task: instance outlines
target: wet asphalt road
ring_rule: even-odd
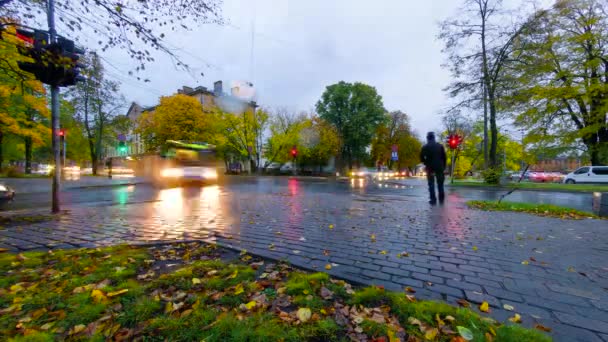
[[[71,206],[125,205],[131,203],[140,203],[166,200],[165,190],[146,184],[139,185],[92,188],[70,189],[62,192],[60,196],[62,205]],[[303,182],[308,192],[327,193],[351,193],[394,196],[403,196],[422,201],[426,201],[428,197],[425,181],[421,179],[412,179],[393,181],[387,184],[365,181],[360,179],[342,182],[311,179]],[[552,204],[591,212],[592,204],[592,195],[588,193],[571,193],[528,191],[517,191],[504,199],[508,201]],[[236,192],[246,192],[275,193],[283,191],[288,181],[287,178],[263,178],[234,177],[227,179],[219,185],[220,191],[225,193]],[[451,201],[465,202],[469,200],[497,200],[506,191],[457,187],[453,188],[447,187],[446,191]],[[39,193],[19,194],[17,188],[17,196],[14,202],[3,206],[3,210],[13,210],[50,207],[50,193]],[[185,200],[198,196],[196,187],[187,187],[181,192]]]

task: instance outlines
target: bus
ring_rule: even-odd
[[[218,171],[220,164],[216,157],[216,147],[211,144],[200,142],[189,142],[183,141],[169,140],[160,148],[159,152],[142,156],[137,161],[137,169],[136,174],[150,178],[157,184],[164,185],[168,185],[188,183],[194,182],[199,183],[215,183],[218,179]]]

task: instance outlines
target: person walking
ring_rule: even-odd
[[[435,178],[437,181],[437,185],[439,198],[439,202],[443,203],[445,198],[444,185],[445,176],[444,173],[447,163],[447,156],[444,147],[436,141],[434,132],[427,132],[427,143],[423,146],[419,157],[426,167],[426,173],[430,197],[429,203],[434,206],[437,202],[437,198],[435,192]]]

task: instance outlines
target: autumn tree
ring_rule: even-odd
[[[307,119],[307,124],[300,132],[298,141],[299,155],[298,159],[300,164],[305,166],[318,167],[318,172],[323,173],[323,167],[327,165],[331,158],[337,156],[340,150],[341,142],[335,127],[325,120],[316,115],[312,115]]]
[[[328,86],[317,103],[316,110],[321,118],[333,125],[338,133],[341,143],[340,157],[347,162],[348,168],[352,169],[354,161],[362,161],[366,154],[366,149],[370,144],[374,133],[379,124],[385,119],[385,111],[382,99],[374,87],[361,83],[349,83],[342,81],[338,83]]]
[[[269,127],[270,135],[267,140],[265,148],[265,154],[266,162],[263,166],[264,169],[274,162],[279,162],[283,163],[290,160],[289,152],[292,147],[299,145],[300,135],[305,128],[311,127],[311,123],[305,115],[296,115],[283,108],[279,108],[270,114]]]
[[[119,93],[119,84],[106,78],[104,74],[104,69],[99,58],[96,54],[92,53],[87,56],[84,62],[87,66],[82,73],[86,77],[85,81],[79,83],[69,91],[69,97],[74,108],[79,121],[83,124],[87,138],[92,169],[93,174],[97,174],[97,170],[103,154],[104,141],[116,138],[108,135],[111,131],[110,123],[113,117],[117,115],[124,106],[124,99]]]
[[[415,136],[411,128],[409,116],[401,111],[394,111],[386,114],[386,118],[377,128],[371,144],[371,156],[373,161],[377,164],[388,165],[389,169],[395,167],[398,169],[405,167],[412,169],[418,164],[421,144]],[[391,156],[393,146],[397,146],[398,160],[393,162]]]
[[[518,21],[502,8],[502,0],[465,0],[462,7],[456,16],[441,23],[441,32],[439,36],[445,43],[444,51],[448,57],[447,66],[451,72],[454,80],[446,89],[449,95],[459,100],[455,108],[469,108],[478,109],[487,105],[488,114],[484,113],[484,125],[489,124],[490,129],[488,159],[490,167],[499,167],[497,154],[499,129],[497,123],[500,118],[501,98],[505,91],[516,86],[510,77],[505,76],[505,68],[514,59],[518,57],[514,52],[514,46],[523,32],[533,25],[543,16],[545,12],[540,12],[522,21]]]
[[[218,138],[222,142],[221,146],[223,149],[226,157],[235,156],[240,159],[245,158],[250,165],[251,171],[258,165],[262,152],[262,135],[269,121],[269,115],[267,111],[262,109],[254,110],[249,108],[241,112],[236,112],[230,113],[221,111],[215,123],[216,129],[222,137]]]
[[[41,145],[48,138],[50,131],[44,124],[44,120],[48,115],[44,88],[40,82],[35,80],[33,75],[21,72],[18,66],[18,62],[28,60],[18,53],[17,47],[22,44],[15,36],[15,29],[9,26],[0,39],[0,67],[4,72],[0,73],[0,168],[4,161],[2,143],[6,136],[15,136],[24,140],[27,165],[26,171],[31,171],[31,163],[32,149],[34,145]]]
[[[554,5],[537,25],[528,29],[519,41],[518,48],[521,55],[520,60],[510,71],[520,86],[509,93],[516,124],[529,131],[528,139],[540,147],[549,147],[555,150],[561,147],[568,147],[573,151],[580,143],[585,147],[593,165],[600,165],[608,163],[608,5],[605,1],[589,0],[560,0]]]
[[[160,147],[168,140],[180,140],[194,142],[211,141],[212,133],[211,121],[208,115],[204,113],[202,105],[196,98],[181,94],[171,96],[161,97],[159,105],[152,111],[142,113],[138,123],[137,133],[141,135],[147,150],[155,150]]]

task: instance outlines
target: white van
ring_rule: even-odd
[[[586,166],[580,168],[573,172],[568,174],[564,179],[564,183],[570,184],[581,183],[608,183],[608,166]]]

